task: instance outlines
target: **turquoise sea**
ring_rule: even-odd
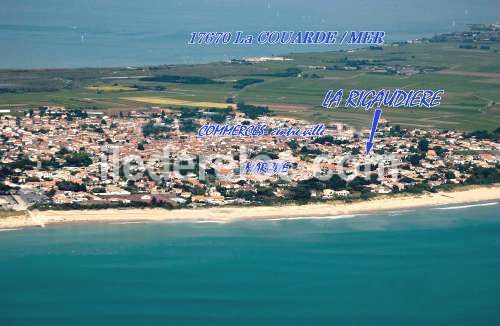
[[[425,209],[333,219],[306,219],[240,222],[224,224],[216,223],[93,224],[53,226],[43,229],[30,229],[0,232],[0,325],[320,325],[500,325],[500,226],[499,203],[489,205],[452,207],[445,209]]]
[[[500,21],[500,0],[381,0],[377,1],[361,0],[314,0],[305,2],[297,0],[153,0],[0,0],[0,68],[14,68],[130,66],[179,63],[196,63],[259,55],[282,54],[292,52],[338,50],[338,47],[326,46],[191,46],[187,44],[191,33],[197,31],[241,31],[255,35],[264,30],[332,30],[337,31],[356,30],[385,30],[387,41],[406,40],[453,31],[464,31],[467,23],[491,23]]]

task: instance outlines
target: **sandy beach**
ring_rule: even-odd
[[[4,217],[0,219],[0,229],[18,228],[40,226],[45,226],[58,223],[142,222],[167,221],[216,221],[225,222],[249,219],[265,219],[311,217],[341,217],[346,215],[375,213],[376,212],[459,204],[474,203],[500,200],[500,186],[498,185],[469,187],[450,192],[442,192],[415,196],[403,195],[378,197],[372,200],[349,203],[338,202],[302,205],[244,207],[225,207],[167,210],[158,208],[146,209],[114,209],[92,210],[66,210],[32,211],[23,216]]]

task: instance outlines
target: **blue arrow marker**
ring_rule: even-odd
[[[376,109],[374,113],[371,129],[370,136],[366,144],[366,154],[367,156],[370,152],[373,146],[373,142],[378,124],[382,111],[381,109]]]

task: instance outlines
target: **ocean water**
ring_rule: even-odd
[[[378,1],[358,0],[314,0],[305,2],[297,0],[179,0],[175,1],[153,0],[1,0],[0,5],[0,68],[88,67],[115,66],[130,66],[177,63],[196,63],[258,55],[282,54],[294,51],[322,51],[339,48],[324,46],[276,46],[187,46],[191,31],[242,31],[255,34],[263,30],[385,30],[387,41],[405,40],[457,30],[466,30],[466,23],[488,23],[500,21],[500,2],[496,0],[382,0]]]
[[[47,228],[0,232],[0,325],[339,325],[500,325],[500,220],[498,203],[484,206],[463,206],[450,209],[426,209],[334,219],[307,219],[241,222],[224,224],[214,223],[97,224],[53,226]]]

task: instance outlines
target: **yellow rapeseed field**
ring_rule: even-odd
[[[85,87],[89,90],[96,91],[108,92],[119,91],[133,91],[137,90],[136,88],[128,86],[120,85],[103,85],[99,86],[91,86]]]
[[[192,107],[215,108],[222,108],[235,107],[235,104],[221,103],[215,102],[195,101],[181,100],[172,98],[164,97],[148,97],[144,96],[142,97],[127,97],[122,99],[124,99],[139,102],[160,105],[186,106]]]

